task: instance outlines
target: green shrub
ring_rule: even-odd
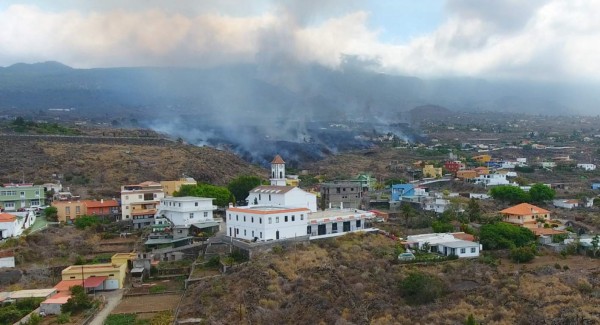
[[[559,270],[561,269],[561,265],[559,263],[555,263],[554,267]]]
[[[411,273],[401,281],[399,285],[402,297],[406,300],[408,304],[415,305],[427,304],[436,300],[444,295],[446,290],[444,282],[436,276],[417,271]]]
[[[521,247],[513,248],[511,251],[510,256],[513,261],[519,263],[525,263],[530,261],[534,259],[535,255],[535,250],[531,247],[525,246],[527,247]]]
[[[522,247],[535,241],[535,234],[530,230],[524,227],[520,227],[506,223],[496,222],[497,223],[487,224],[481,227],[480,234],[480,241],[485,249],[493,250],[494,249],[505,249],[509,248]]]
[[[151,294],[155,294],[164,292],[166,289],[166,287],[162,285],[158,285],[150,287],[149,291]]]
[[[220,264],[220,257],[218,256],[213,256],[206,262],[205,266],[208,267],[218,267]]]
[[[66,313],[62,313],[57,316],[57,321],[59,324],[63,324],[68,323],[70,322],[70,318],[71,314],[68,312]]]

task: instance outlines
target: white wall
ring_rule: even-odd
[[[212,204],[212,199],[202,198],[196,198],[196,199],[188,197],[182,198],[174,198],[170,197],[161,199],[161,202],[158,208],[157,216],[164,216],[169,219],[177,226],[209,221],[213,221],[213,212],[217,208]]]
[[[122,219],[125,220],[132,219],[132,215],[131,204],[134,203],[147,202],[158,201],[164,198],[164,193],[161,188],[152,189],[152,191],[144,190],[135,190],[129,191],[125,190],[121,192]],[[144,194],[149,193],[153,194],[152,200],[144,200]]]
[[[313,212],[317,212],[317,204],[316,195],[305,191],[299,188],[295,188],[285,193],[281,193],[277,194],[273,193],[258,193],[250,192],[248,198],[248,204],[252,206],[258,205],[265,206],[274,206],[294,208],[308,208]]]
[[[276,231],[279,231],[279,239],[283,239],[306,235],[306,227],[308,223],[308,211],[294,212],[273,213],[267,214],[249,213],[226,210],[226,235],[247,240],[252,240],[257,237],[261,240],[276,240]],[[238,229],[240,232],[234,235],[234,229]],[[285,223],[285,216],[289,218]],[[262,231],[263,238],[259,238]],[[294,221],[291,220],[294,215]],[[268,222],[271,217],[271,223]],[[254,236],[251,235],[254,230]],[[279,222],[276,221],[279,217]]]
[[[9,256],[11,257],[6,257],[0,258],[0,268],[5,267],[15,267],[15,261],[14,256]]]

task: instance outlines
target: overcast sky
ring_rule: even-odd
[[[372,61],[379,61],[379,71],[428,77],[463,76],[491,78],[529,78],[543,80],[569,80],[598,81],[600,75],[600,0],[449,0],[390,0],[372,1],[350,0],[189,0],[169,1],[147,0],[1,0],[0,5],[0,67],[19,62],[34,62],[55,60],[78,68],[128,66],[186,66],[201,67],[240,62],[250,62],[282,56],[300,62],[317,63],[334,68],[339,67],[342,55],[353,55]]]

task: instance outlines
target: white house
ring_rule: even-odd
[[[579,168],[583,169],[587,171],[592,171],[596,170],[596,166],[595,164],[581,163],[582,164],[577,164],[577,168]]]
[[[507,175],[505,174],[486,174],[488,175],[483,174],[485,175],[480,175],[476,178],[474,180],[475,184],[481,184],[487,187],[488,186],[505,185],[509,185],[510,183],[507,179]]]
[[[553,201],[553,205],[556,207],[564,208],[566,209],[570,209],[577,208],[579,205],[579,200],[573,199],[556,199],[554,200]]]
[[[149,223],[156,213],[156,209],[159,202],[164,196],[164,192],[161,184],[154,182],[149,181],[138,184],[121,186],[121,197],[122,215],[121,220],[130,220],[132,219],[140,221],[139,225],[143,225],[142,221]]]
[[[285,162],[278,154],[271,163],[271,185],[261,185],[251,190],[247,199],[249,206],[273,206],[291,208],[307,208],[313,212],[317,212],[317,202],[316,195],[305,191],[297,187],[286,186]]]
[[[158,207],[156,217],[161,217],[166,218],[175,226],[188,226],[192,224],[219,221],[219,219],[213,219],[213,212],[218,208],[213,203],[214,198],[186,197],[169,197],[167,198],[162,198]]]
[[[311,211],[307,208],[291,208],[271,206],[248,206],[244,207],[231,207],[226,211],[227,235],[234,238],[238,238],[255,241],[263,241],[287,239],[306,235],[306,229],[308,222],[308,215]]]
[[[12,214],[4,213],[0,213],[0,239],[20,236],[23,232],[23,231],[32,226],[35,221],[36,217],[34,211],[27,211],[25,212],[16,212]]]
[[[433,200],[429,200],[425,202],[423,206],[423,210],[432,211],[436,212],[437,213],[442,213],[448,209],[452,203],[448,200],[444,199],[435,199]]]
[[[549,169],[556,167],[556,162],[542,162],[541,164],[542,168]]]
[[[431,234],[425,234],[409,236],[407,237],[406,244],[408,248],[417,249],[422,249],[429,246],[429,252],[436,253],[446,256],[455,255],[461,258],[474,257],[478,257],[481,250],[481,245],[477,242],[461,239],[466,234],[462,233],[450,234],[452,233],[435,233]]]

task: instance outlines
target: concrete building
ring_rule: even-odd
[[[82,201],[53,201],[51,205],[57,209],[57,218],[59,222],[68,223],[72,223],[72,221],[81,216],[86,214],[86,207]]]
[[[348,181],[335,181],[331,182],[323,183],[320,185],[321,205],[322,210],[330,207],[335,208],[344,208],[357,209],[361,208],[361,205],[363,197],[362,187],[360,182]]]
[[[577,164],[577,168],[579,168],[583,169],[587,171],[592,171],[596,170],[596,165],[594,164],[580,163],[582,164]]]
[[[425,234],[408,236],[405,243],[408,249],[417,249],[422,250],[428,247],[428,251],[432,253],[437,253],[444,256],[456,255],[460,258],[473,258],[479,256],[481,249],[481,245],[477,242],[461,239],[464,237],[464,233],[435,233],[431,234]]]
[[[32,184],[17,184],[11,183],[9,184],[4,184],[0,189],[0,210],[7,211],[19,211],[19,210],[31,207],[38,207],[45,204],[45,196],[43,186],[35,186]]]
[[[185,177],[177,180],[171,181],[161,181],[160,183],[162,187],[164,194],[164,196],[168,197],[172,197],[174,192],[179,191],[182,185],[197,185],[197,181],[195,179],[191,178],[185,178]]]
[[[127,267],[127,263],[118,264],[108,263],[102,263],[104,264],[73,265],[63,269],[61,273],[63,281],[68,280],[77,280],[84,284],[84,288],[97,291],[104,290],[122,289],[125,281]]]
[[[579,200],[575,199],[556,199],[554,200],[553,201],[553,205],[556,207],[567,209],[571,209],[579,207]]]
[[[238,238],[255,241],[264,241],[286,239],[297,237],[305,235],[308,215],[311,211],[307,208],[291,208],[272,206],[250,206],[246,207],[231,207],[226,211],[227,235],[234,238]]]
[[[139,184],[122,186],[121,191],[121,220],[133,220],[135,230],[143,227],[152,225],[154,222],[154,216],[156,213],[159,202],[164,196],[164,192],[161,184],[149,181]]]
[[[337,236],[352,232],[368,230],[370,221],[376,217],[375,213],[369,211],[365,211],[352,209],[330,209],[309,214],[309,222],[306,230],[311,240]]]
[[[480,184],[486,186],[510,185],[510,181],[507,179],[507,175],[505,174],[501,174],[497,173],[495,174],[479,175],[478,177],[474,179],[475,184]]]

